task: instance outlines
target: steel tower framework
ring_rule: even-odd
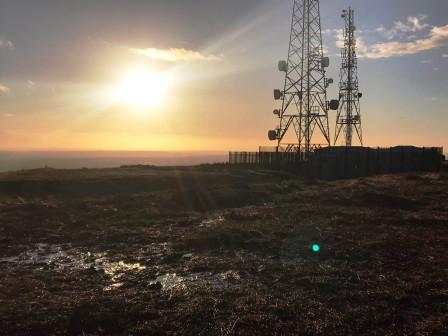
[[[338,101],[327,102],[327,87],[334,81],[326,78],[326,69],[329,65],[329,58],[323,56],[323,50],[319,0],[295,0],[293,10],[288,57],[288,61],[280,61],[278,65],[280,71],[285,72],[284,90],[274,90],[274,98],[282,102],[281,110],[274,110],[274,114],[278,116],[279,122],[277,129],[269,131],[269,139],[278,142],[278,147],[286,151],[301,151],[306,155],[321,145],[330,146],[330,135],[328,119],[328,109],[337,110]],[[316,128],[322,134],[323,144],[313,143],[313,138]],[[289,132],[294,132],[297,142],[287,144],[285,140]]]
[[[355,32],[356,28],[354,22],[354,10],[350,8],[343,11],[341,16],[345,22],[344,32],[344,45],[341,50],[342,64],[340,72],[339,94],[340,104],[337,115],[335,137],[335,146],[343,131],[345,135],[345,146],[352,147],[353,139],[353,135],[355,132],[361,146],[363,145],[363,140],[361,119],[360,106],[360,99],[363,93],[359,92],[358,71],[358,64],[356,50],[356,41]]]

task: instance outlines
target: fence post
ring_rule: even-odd
[[[392,147],[390,147],[389,150],[389,165],[387,174],[388,173],[389,175],[392,171]]]
[[[366,158],[365,171],[365,175],[368,176],[369,176],[370,166],[370,147],[368,147],[366,153]]]
[[[347,168],[348,152],[348,147],[345,147],[344,150],[344,156],[343,173],[343,178],[347,178]]]

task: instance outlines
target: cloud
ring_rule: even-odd
[[[323,29],[322,31],[322,35],[323,34],[329,35],[336,34],[340,31],[342,32],[342,29]]]
[[[369,45],[362,40],[364,39],[358,37],[358,55],[363,58],[376,59],[387,58],[396,56],[411,55],[438,48],[448,45],[448,25],[438,27],[432,27],[428,35],[423,38],[405,42],[401,41],[393,41],[373,44]]]
[[[15,48],[13,43],[11,42],[13,41],[0,39],[0,48],[10,49],[14,49]]]
[[[189,50],[182,48],[161,49],[153,48],[142,49],[136,48],[126,48],[136,54],[141,55],[157,60],[161,60],[171,62],[194,61],[218,61],[222,59],[222,56],[210,55],[206,55],[198,51]]]
[[[344,33],[343,29],[338,29],[334,31],[334,32],[336,36],[336,46],[339,48],[343,48],[344,46]],[[357,40],[358,38],[358,43],[359,45],[359,40],[360,38],[358,35]]]
[[[388,58],[398,56],[418,54],[430,50],[448,46],[448,25],[442,26],[431,26],[423,21],[427,18],[427,14],[418,16],[409,16],[405,22],[397,21],[394,23],[392,28],[388,29],[383,25],[373,30],[357,31],[357,50],[359,58],[376,59]],[[379,33],[388,41],[371,43],[367,42],[365,31]],[[342,48],[344,44],[343,30],[332,30],[336,36],[336,46]],[[424,60],[420,63],[430,63],[430,60]],[[369,41],[372,37],[373,36],[369,36]]]
[[[91,42],[103,45],[114,47],[118,47],[122,49],[133,53],[134,54],[144,56],[156,60],[160,60],[170,62],[200,61],[218,61],[222,60],[223,56],[221,55],[205,54],[199,51],[191,50],[183,48],[171,48],[167,49],[153,48],[138,48],[126,46],[117,46],[110,42],[100,38],[89,36],[88,38]]]
[[[10,118],[14,116],[13,114],[9,113],[5,113],[4,112],[3,117],[8,118]]]
[[[10,88],[2,84],[0,84],[0,93],[2,94],[6,94],[10,93],[11,89],[10,91]]]
[[[427,17],[427,15],[421,15],[418,17],[412,16],[408,17],[405,22],[400,21],[396,21],[391,29],[387,29],[383,26],[377,27],[376,31],[383,34],[390,40],[398,36],[403,36],[404,34],[413,33],[419,32],[429,27],[428,23],[427,25],[424,21]]]
[[[444,58],[448,58],[448,54],[442,54],[443,59]]]

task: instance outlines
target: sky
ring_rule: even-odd
[[[0,0],[0,150],[124,150],[199,151],[254,150],[260,145],[275,145],[267,140],[267,130],[275,128],[277,122],[272,113],[277,104],[273,99],[272,90],[281,86],[283,80],[276,63],[287,55],[292,8],[291,0],[38,0]],[[358,43],[360,88],[364,95],[361,104],[365,145],[374,146],[411,145],[448,147],[448,0],[321,0],[323,42],[331,63],[328,75],[337,82],[340,64],[339,49],[340,29],[344,26],[339,12],[350,5],[355,9]],[[339,91],[336,84],[329,89],[329,98],[336,97]],[[335,112],[330,112],[331,130],[334,137]]]

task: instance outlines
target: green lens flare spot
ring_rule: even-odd
[[[313,252],[316,253],[320,251],[320,246],[318,244],[314,244],[312,247]]]

